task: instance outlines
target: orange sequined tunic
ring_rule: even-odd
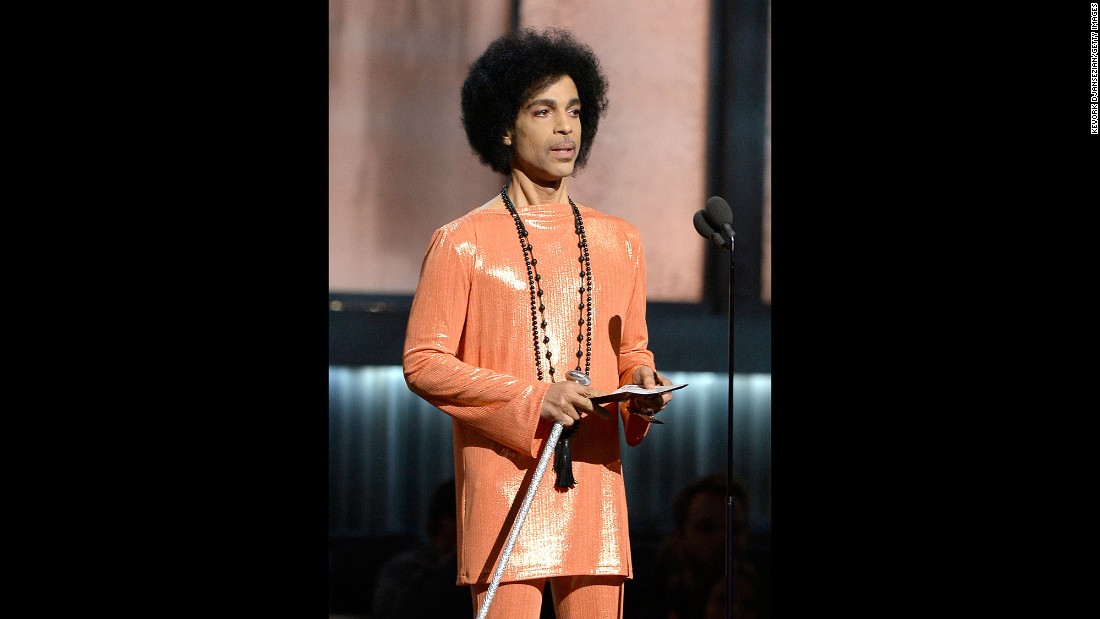
[[[489,583],[553,422],[540,419],[541,402],[551,379],[543,357],[543,383],[537,380],[532,329],[529,280],[514,220],[506,209],[479,208],[436,230],[426,253],[409,317],[403,356],[404,375],[411,390],[452,417],[457,499],[458,584]],[[502,577],[502,582],[565,575],[632,575],[625,491],[621,465],[619,418],[623,420],[626,444],[634,447],[643,439],[651,424],[624,411],[607,420],[588,414],[570,440],[575,486],[565,491],[555,488],[553,466],[547,466]],[[636,366],[654,367],[645,318],[645,259],[638,230],[624,220],[578,205],[585,227],[593,278],[591,386],[606,393],[630,381]],[[581,262],[572,209],[567,203],[517,207],[532,244],[546,304],[547,331],[553,358],[556,382],[576,366]],[[613,403],[604,405],[613,413],[619,408]]]

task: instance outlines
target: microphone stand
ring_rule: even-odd
[[[729,230],[729,285],[728,296],[729,300],[728,317],[728,409],[727,432],[727,507],[726,522],[727,526],[726,541],[726,618],[732,619],[734,598],[733,571],[733,529],[734,509],[732,487],[734,476],[733,443],[734,403],[734,276],[733,250],[734,243],[732,230]],[[728,223],[725,228],[729,228]]]
[[[729,251],[729,270],[728,347],[728,410],[727,433],[727,488],[726,501],[727,505],[726,522],[726,613],[727,619],[732,619],[734,592],[733,566],[734,562],[733,549],[734,502],[732,487],[734,476],[733,446],[734,402],[734,265],[733,253],[735,234],[731,226],[732,212],[727,202],[715,196],[707,200],[707,209],[698,211],[693,218],[693,224],[700,235],[713,241],[723,249]]]

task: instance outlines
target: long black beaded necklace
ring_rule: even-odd
[[[549,345],[550,339],[546,332],[547,323],[540,275],[537,269],[537,260],[534,256],[528,233],[507,192],[508,185],[504,185],[501,190],[502,199],[515,222],[525,262],[529,283],[534,353],[538,380],[544,380],[539,332],[543,333],[541,341],[546,347],[545,357],[549,368],[550,382],[554,382],[555,370]],[[578,289],[580,299],[578,310],[582,312],[578,321],[578,343],[576,368],[570,373],[581,372],[580,359],[584,357],[583,377],[589,376],[592,342],[592,305],[591,301],[592,279],[590,257],[583,221],[578,208],[571,197],[567,198],[574,214],[575,231],[578,236],[579,262],[584,267],[579,273],[581,284]],[[554,487],[565,489],[574,487],[575,483],[572,473],[569,438],[579,427],[581,421],[577,420],[573,425],[563,430],[555,449],[554,471],[557,475]]]

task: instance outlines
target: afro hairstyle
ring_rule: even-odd
[[[599,120],[607,110],[609,82],[599,67],[599,61],[590,47],[577,41],[569,30],[550,27],[540,32],[530,27],[510,32],[494,40],[471,65],[461,90],[462,121],[469,144],[482,162],[498,173],[509,175],[511,167],[511,151],[500,138],[513,127],[521,106],[528,98],[563,76],[569,75],[576,84],[581,102],[581,122],[583,137],[574,167],[574,173],[584,167],[598,130]]]

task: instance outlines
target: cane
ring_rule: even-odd
[[[550,457],[553,452],[552,446],[556,444],[564,428],[562,422],[555,422],[541,454],[528,489],[505,544],[485,597],[477,615],[477,619],[484,619],[492,602],[504,571],[509,560],[517,537],[546,468]],[[589,377],[580,371],[570,370],[566,374],[568,380],[586,386],[591,384]]]

